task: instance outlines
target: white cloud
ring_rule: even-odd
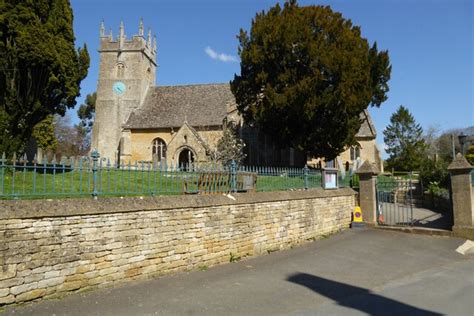
[[[218,60],[224,62],[238,62],[238,58],[235,56],[222,53],[218,53],[211,48],[212,47],[207,46],[205,49],[205,53],[211,58],[215,60]]]

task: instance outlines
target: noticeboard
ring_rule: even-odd
[[[338,170],[336,169],[328,169],[323,171],[323,188],[326,189],[337,189],[338,187]]]

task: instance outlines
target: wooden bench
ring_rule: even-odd
[[[183,194],[201,194],[205,195],[220,194],[225,194],[231,192],[231,176],[230,172],[224,171],[214,171],[210,172],[201,172],[196,179],[184,181]],[[236,187],[237,192],[255,192],[256,188],[257,174],[249,172],[237,172]]]

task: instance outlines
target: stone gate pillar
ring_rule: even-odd
[[[462,155],[458,153],[452,163],[448,167],[451,177],[451,181],[453,212],[454,221],[453,232],[456,236],[474,240],[474,216],[473,193],[470,173],[473,168]]]
[[[376,213],[377,209],[376,200],[376,180],[378,172],[367,159],[357,171],[356,173],[359,177],[359,195],[360,205],[362,212],[363,221],[368,224],[376,224],[377,217]]]

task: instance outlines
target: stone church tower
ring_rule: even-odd
[[[149,88],[155,85],[157,64],[156,59],[156,37],[152,39],[151,30],[145,38],[143,21],[140,21],[138,35],[134,35],[131,39],[127,39],[122,21],[118,36],[114,38],[111,31],[106,36],[104,24],[101,24],[100,33],[100,47],[99,51],[100,57],[99,75],[97,88],[96,111],[95,122],[93,128],[91,149],[98,149],[101,156],[115,161],[123,156],[124,148],[129,142],[128,136],[130,132],[122,128],[132,112],[140,108]]]

